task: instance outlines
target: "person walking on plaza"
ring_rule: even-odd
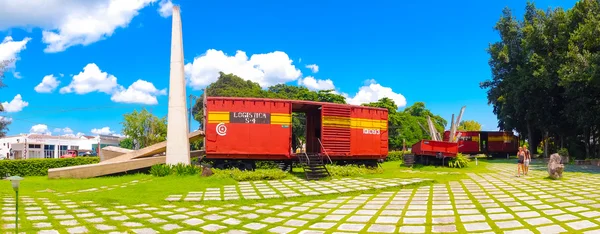
[[[520,177],[521,171],[524,170],[523,163],[524,163],[525,155],[525,154],[522,147],[519,147],[517,155],[518,160],[517,171],[517,177]],[[524,174],[524,171],[523,172]]]
[[[530,151],[526,148],[528,147],[524,145],[523,147],[524,155],[525,156],[524,159],[524,175],[528,175],[529,165],[531,161],[531,156]]]

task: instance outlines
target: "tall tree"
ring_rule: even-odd
[[[15,60],[3,60],[5,61],[0,61],[0,88],[2,88],[6,86],[3,82],[5,72],[8,67],[9,63],[10,64]],[[5,117],[0,116],[0,138],[4,137],[6,134],[8,130],[8,125],[12,122],[8,121]],[[4,113],[4,108],[0,102],[0,113]]]
[[[139,112],[136,110],[130,113],[124,115],[124,120],[122,123],[123,126],[122,133],[133,141],[137,142],[139,148],[141,148],[155,144],[166,140],[167,128],[167,121],[166,117],[159,118],[149,112],[145,109]]]
[[[474,120],[468,120],[464,121],[461,121],[458,127],[458,130],[461,131],[481,131],[481,124]]]
[[[600,42],[597,38],[600,33],[600,0],[579,0],[573,8],[565,11],[561,8],[544,10],[537,9],[533,3],[528,2],[525,7],[525,13],[522,21],[515,20],[509,8],[504,9],[502,16],[495,26],[500,35],[500,41],[491,44],[487,50],[490,56],[489,63],[492,73],[492,78],[481,83],[481,87],[487,90],[488,102],[493,105],[498,121],[498,128],[505,130],[514,130],[526,136],[531,149],[536,149],[538,144],[543,140],[546,152],[557,149],[547,149],[553,146],[566,147],[580,157],[600,156],[600,109],[600,61]]]

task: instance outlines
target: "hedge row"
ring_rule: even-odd
[[[99,163],[99,157],[74,157],[76,158],[42,159],[35,159],[13,160],[0,160],[0,175],[3,176],[7,175],[14,176],[12,175],[25,176],[44,176],[48,174],[48,169],[53,168],[57,168],[80,165]]]

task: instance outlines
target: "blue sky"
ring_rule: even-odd
[[[495,130],[497,120],[487,102],[485,91],[478,84],[491,76],[486,49],[489,44],[499,39],[493,27],[506,5],[518,16],[522,16],[526,1],[331,1],[210,1],[174,0],[174,4],[181,5],[183,28],[184,56],[189,82],[187,93],[199,95],[198,89],[214,80],[219,69],[232,72],[266,86],[282,82],[319,89],[335,87],[336,91],[348,96],[348,102],[359,103],[388,96],[409,106],[416,102],[425,102],[428,108],[449,120],[453,113],[457,114],[463,105],[467,106],[463,119],[471,119],[480,122],[485,130]],[[69,133],[120,133],[123,114],[146,107],[159,116],[165,116],[167,111],[171,26],[169,11],[160,11],[166,0],[113,1],[103,0],[52,2],[48,5],[38,6],[16,0],[0,2],[0,58],[19,58],[8,70],[4,82],[9,86],[0,90],[0,102],[9,102],[11,111],[0,114],[13,120],[8,135],[31,132],[50,132],[54,135]],[[574,0],[534,1],[539,8],[556,7],[572,8]],[[23,101],[10,103],[18,94]],[[318,65],[318,72],[306,66]],[[244,51],[246,58],[235,52]]]

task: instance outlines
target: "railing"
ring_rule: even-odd
[[[330,164],[333,164],[332,161],[323,145],[319,138],[317,138],[320,144],[320,145],[324,152],[330,162]]]
[[[305,158],[306,156],[307,164],[308,165],[310,165],[310,160],[306,152],[304,152]]]

